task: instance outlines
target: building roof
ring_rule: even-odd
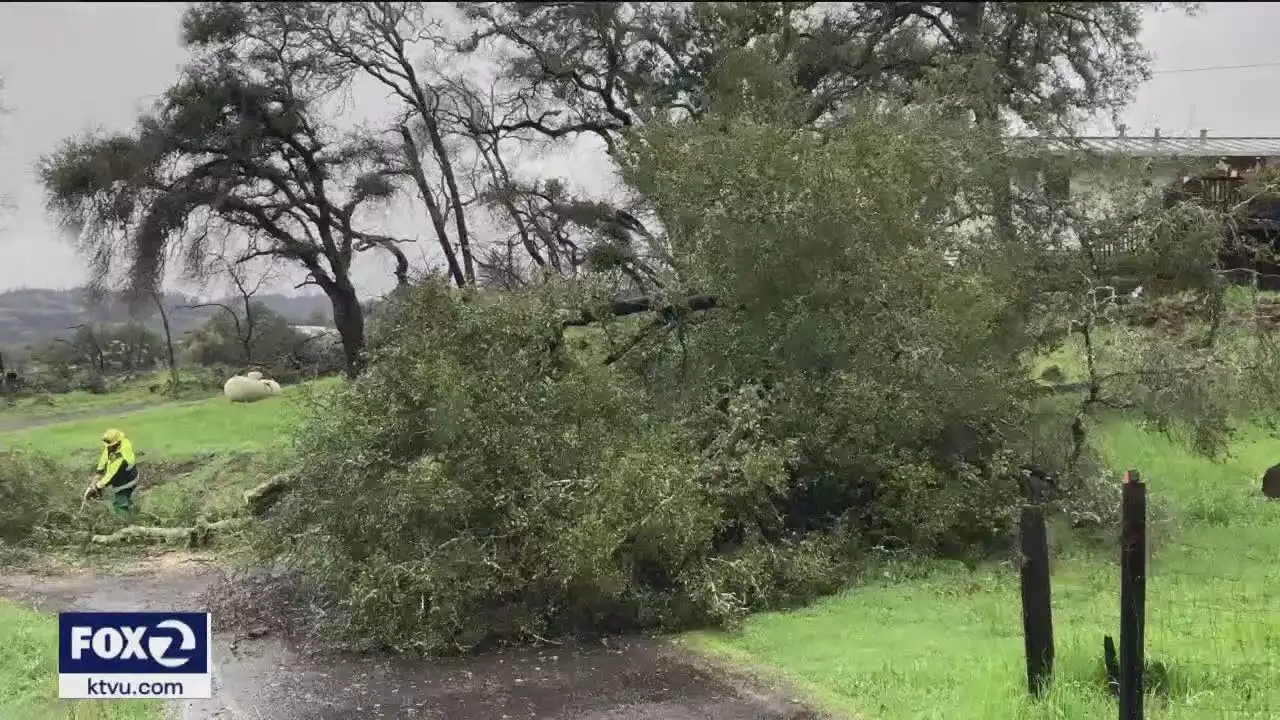
[[[1041,138],[1027,137],[1018,139],[1040,144],[1053,154],[1067,154],[1080,151],[1101,154],[1114,154],[1137,157],[1252,157],[1280,157],[1280,137],[1221,137],[1107,136],[1087,136],[1075,138]]]
[[[314,337],[327,334],[334,334],[338,333],[335,329],[323,326],[307,325],[292,325],[291,328],[300,334],[309,337]]]

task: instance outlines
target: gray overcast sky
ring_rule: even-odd
[[[0,224],[0,287],[71,287],[83,281],[83,265],[44,220],[40,190],[30,170],[35,160],[62,139],[95,126],[122,129],[172,81],[184,55],[177,41],[177,22],[183,3],[5,3],[0,6],[0,73],[6,80],[1,96],[14,112],[0,119],[0,192],[17,202],[17,210]],[[1280,27],[1280,3],[1208,3],[1197,18],[1169,12],[1149,18],[1142,40],[1155,55],[1156,76],[1143,88],[1125,119],[1131,134],[1146,134],[1158,126],[1167,134],[1197,133],[1202,127],[1217,135],[1280,135],[1280,101],[1273,92],[1262,92],[1280,82],[1280,50],[1274,43],[1275,28]],[[606,163],[589,148],[574,146],[535,164],[551,172],[604,180]],[[357,282],[368,293],[384,291],[391,282],[384,263],[369,257],[356,267]],[[1277,62],[1277,66],[1214,71],[1170,73],[1161,71]],[[420,225],[412,217],[388,218],[395,231]]]

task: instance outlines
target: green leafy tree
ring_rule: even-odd
[[[769,81],[782,80],[799,90],[791,111],[804,127],[825,127],[872,98],[949,110],[961,117],[998,128],[1021,126],[1043,132],[1064,133],[1081,117],[1121,109],[1147,74],[1147,57],[1137,40],[1143,13],[1161,7],[1151,3],[798,3],[568,3],[459,3],[459,8],[473,23],[474,33],[459,46],[465,51],[494,52],[500,58],[501,79],[485,101],[464,103],[480,128],[475,137],[505,137],[510,147],[523,138],[599,137],[612,157],[625,161],[628,132],[652,122],[683,118],[699,119],[723,111],[734,95],[725,85],[766,69]],[[544,198],[547,202],[535,216],[550,219],[533,227],[578,225],[588,230],[589,245],[577,253],[591,268],[624,273],[642,293],[671,281],[672,268],[661,228],[642,202],[619,208],[572,198],[548,198],[540,184],[494,183],[498,197]],[[1007,198],[998,209],[1007,235],[1010,221]]]
[[[712,111],[717,74],[738,51],[750,48],[766,61],[781,68],[804,97],[800,119],[806,125],[839,116],[866,97],[892,97],[902,103],[940,98],[921,92],[925,87],[943,85],[954,100],[972,108],[975,97],[994,103],[998,110],[1044,131],[1062,131],[1075,113],[1113,112],[1124,106],[1147,74],[1147,54],[1137,40],[1143,13],[1173,5],[1194,9],[1192,3],[883,3],[739,2],[681,4],[567,2],[563,3],[458,3],[461,10],[478,26],[467,48],[493,43],[503,52],[505,73],[529,98],[530,116],[511,120],[550,135],[593,133],[611,143],[622,131],[675,113],[698,118]]]
[[[362,380],[320,400],[299,431],[304,477],[325,470],[336,479],[331,493],[291,496],[269,523],[262,545],[268,556],[300,563],[327,591],[348,639],[441,651],[595,629],[733,621],[743,614],[835,588],[858,549],[881,544],[956,555],[999,546],[1011,531],[1031,473],[1056,480],[1061,504],[1081,498],[1096,469],[1073,448],[1069,410],[1045,411],[1024,360],[1044,334],[1010,318],[1041,307],[1054,319],[1075,302],[1072,287],[1047,286],[1055,265],[1071,262],[1046,235],[1009,245],[1003,236],[956,222],[993,201],[991,178],[1003,140],[946,111],[867,109],[820,133],[798,131],[791,109],[805,98],[785,82],[755,75],[755,97],[698,122],[652,122],[634,142],[625,178],[659,208],[673,261],[698,291],[619,301],[603,277],[465,299],[432,282],[409,288],[386,308],[376,362]],[[360,473],[339,471],[351,459],[337,448],[361,447]],[[1009,282],[1028,267],[1042,268],[1033,282]]]

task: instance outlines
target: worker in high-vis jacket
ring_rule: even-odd
[[[104,490],[109,489],[113,491],[112,504],[115,512],[121,515],[131,513],[134,508],[133,493],[138,481],[138,474],[135,451],[130,440],[118,429],[109,429],[102,435],[103,448],[96,467],[96,475],[85,492],[85,500],[101,498]]]

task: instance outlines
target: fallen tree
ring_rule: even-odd
[[[93,534],[90,539],[93,544],[110,545],[134,542],[182,543],[194,547],[206,545],[215,535],[240,529],[252,519],[265,514],[286,493],[296,488],[297,482],[296,478],[286,473],[282,473],[253,488],[245,491],[243,497],[250,517],[235,517],[197,526],[172,528],[139,526],[129,526],[108,534]]]
[[[282,473],[245,492],[243,497],[250,517],[240,516],[188,527],[172,527],[128,526],[108,534],[92,534],[89,539],[91,543],[99,545],[112,545],[130,543],[183,543],[190,547],[198,547],[206,545],[217,535],[241,529],[253,519],[264,514],[273,507],[282,495],[294,489],[297,484],[296,478],[286,473]]]
[[[231,533],[243,528],[252,520],[266,513],[279,499],[282,495],[296,487],[296,479],[284,472],[244,492],[244,499],[248,514],[206,523],[202,522],[193,526],[177,527],[162,527],[131,525],[106,534],[102,534],[85,531],[69,531],[51,527],[40,527],[36,529],[47,541],[73,544],[87,543],[106,546],[128,544],[183,544],[189,547],[202,547],[207,545],[217,536]]]

